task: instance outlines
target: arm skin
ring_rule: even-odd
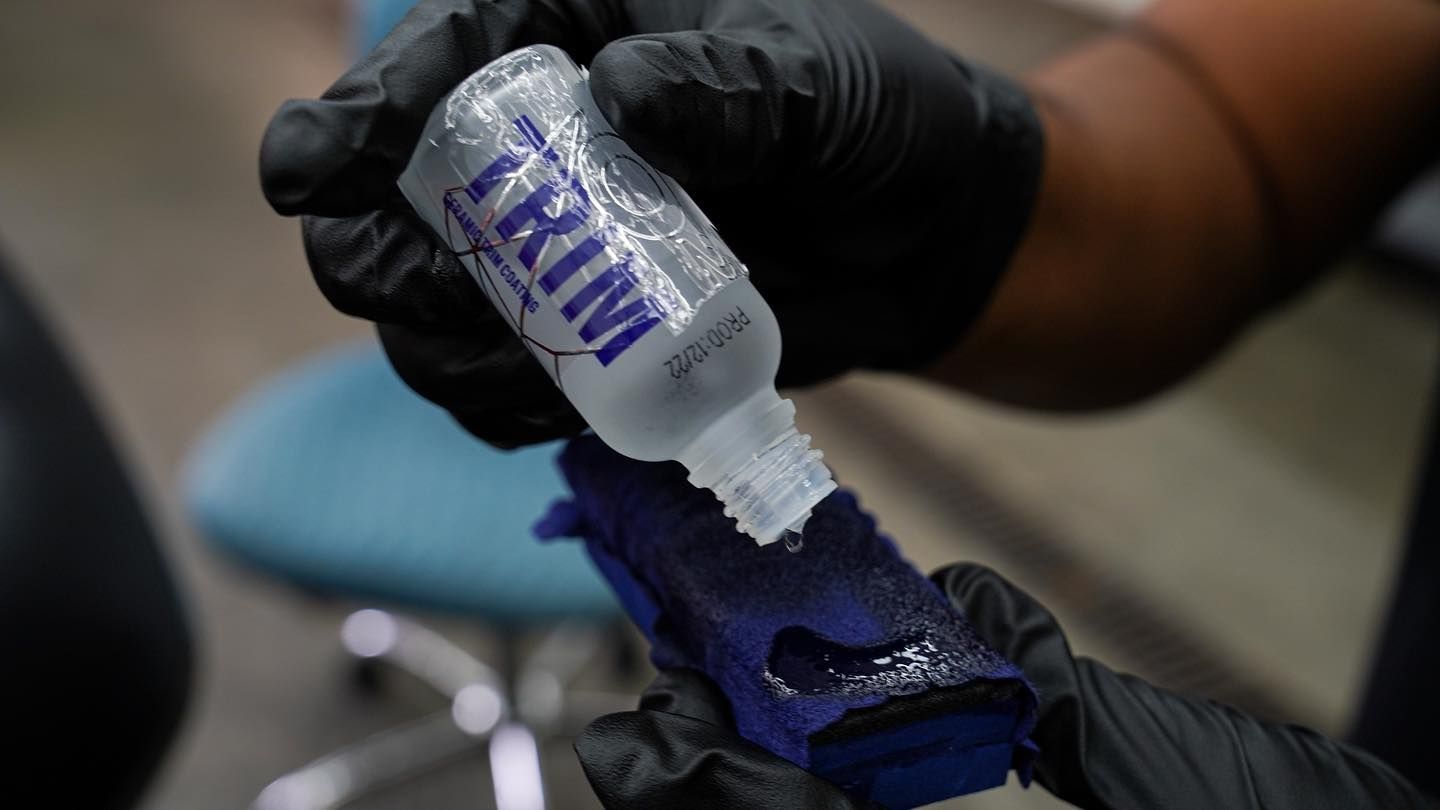
[[[1184,49],[1225,99],[1269,174],[1281,217],[1267,216],[1261,175],[1217,107],[1165,51],[1132,34],[1119,33],[1087,45],[1037,70],[1027,80],[1047,132],[1045,174],[1031,227],[985,314],[964,341],[929,372],[934,379],[996,400],[1035,408],[1086,409],[1125,404],[1153,393],[1189,374],[1250,321],[1313,277],[1351,241],[1440,145],[1440,2],[1418,0],[1160,0],[1141,21]]]

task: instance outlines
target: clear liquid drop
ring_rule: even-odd
[[[784,541],[786,549],[791,553],[799,553],[803,548],[804,544],[803,539],[803,535],[798,531],[787,529],[784,535]]]

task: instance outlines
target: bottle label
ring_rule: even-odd
[[[458,88],[448,103],[445,126],[453,135],[443,147],[465,153],[448,156],[449,168],[479,167],[459,174],[464,182],[444,188],[439,199],[445,222],[441,234],[534,352],[555,358],[552,373],[558,377],[563,362],[595,362],[609,367],[654,328],[663,326],[676,336],[689,329],[701,305],[746,272],[688,196],[669,178],[648,165],[616,136],[595,107],[583,80],[570,82],[550,70],[506,76],[511,93],[496,93],[495,85]]]
[[[641,285],[640,258],[614,224],[603,221],[580,173],[567,166],[527,114],[512,121],[521,138],[519,147],[500,154],[461,190],[446,190],[443,205],[470,243],[471,256],[486,258],[522,309],[533,315],[541,306],[535,295],[545,295],[567,321],[575,325],[578,338],[594,350],[595,360],[607,366],[650,330],[681,310],[682,301],[663,277],[649,279],[651,290]],[[545,175],[522,195],[513,193],[521,174]],[[517,245],[514,255],[519,271],[499,251],[503,245]],[[480,222],[470,211],[471,206],[485,212]],[[563,240],[583,231],[582,238]]]

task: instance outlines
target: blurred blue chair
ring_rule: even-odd
[[[503,665],[493,669],[415,622],[374,607],[352,613],[341,628],[342,645],[359,660],[386,663],[411,673],[449,698],[449,710],[337,752],[273,782],[255,803],[266,810],[333,807],[484,743],[489,747],[497,801],[502,810],[539,810],[544,804],[535,733],[550,734],[616,706],[614,697],[567,690],[568,683],[619,626],[620,610],[579,544],[542,544],[534,539],[530,527],[566,489],[554,463],[555,445],[502,453],[474,440],[441,411],[408,391],[373,344],[326,352],[270,380],[234,407],[202,438],[189,461],[183,482],[187,508],[199,527],[222,553],[252,569],[320,595],[435,611],[478,620],[496,632],[504,646]],[[519,635],[540,625],[554,627],[535,652],[521,662],[514,651]]]

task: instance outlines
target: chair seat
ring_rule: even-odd
[[[268,574],[328,594],[457,613],[506,624],[577,617],[599,619],[620,615],[615,601],[579,544],[537,542],[531,528],[551,502],[567,492],[553,460],[559,448],[554,444],[507,452],[492,449],[463,431],[444,412],[409,391],[374,346],[329,351],[275,378],[232,409],[202,440],[187,466],[184,484],[188,508],[205,534],[225,553]]]

